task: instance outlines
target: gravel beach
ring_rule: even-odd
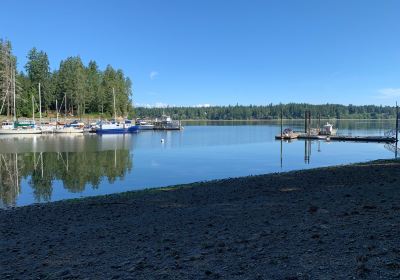
[[[400,161],[389,161],[385,160],[359,164],[205,182],[173,187],[29,206],[0,211],[0,279],[292,279],[389,279],[400,278]]]

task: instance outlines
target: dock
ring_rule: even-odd
[[[289,140],[296,139],[300,136],[297,134],[286,135],[284,134],[278,134],[280,135],[276,135],[275,138],[275,139],[282,140]]]
[[[375,142],[390,143],[394,143],[396,142],[396,138],[392,137],[380,136],[330,136],[329,139],[331,141],[348,141],[367,142]]]
[[[291,140],[295,139],[314,140],[336,141],[361,142],[398,143],[399,123],[400,114],[399,113],[399,108],[396,102],[396,120],[395,129],[390,130],[385,132],[384,136],[372,135],[363,136],[341,135],[337,135],[337,129],[332,127],[334,126],[328,122],[321,128],[321,118],[319,113],[318,116],[318,123],[317,128],[311,128],[311,111],[305,111],[305,117],[304,130],[303,132],[295,131],[289,128],[283,129],[283,114],[281,108],[280,123],[280,133],[274,137],[278,140]]]
[[[334,135],[318,135],[302,133],[292,133],[294,134],[288,136],[284,135],[276,135],[275,139],[291,140],[295,139],[314,140],[337,141],[363,142],[371,142],[392,143],[396,143],[396,138],[394,137],[380,136],[356,136]]]

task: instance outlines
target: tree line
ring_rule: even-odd
[[[113,96],[113,89],[115,90],[116,112],[118,116],[127,116],[133,113],[132,98],[132,82],[121,69],[114,69],[110,64],[102,71],[93,59],[85,66],[79,56],[71,56],[61,61],[58,69],[51,70],[47,53],[32,47],[27,56],[27,62],[24,66],[25,71],[17,72],[17,58],[13,55],[11,43],[0,38],[0,114],[9,116],[13,113],[14,91],[16,96],[15,100],[18,117],[31,117],[32,113],[39,111],[39,82],[41,91],[41,109],[44,115],[54,114],[56,107],[61,114],[81,117],[87,114],[101,114],[106,117],[114,115]]]
[[[282,111],[284,119],[300,119],[304,118],[305,111],[310,111],[313,118],[319,117],[330,119],[386,119],[395,118],[397,108],[389,106],[366,105],[362,106],[349,105],[329,104],[316,105],[301,103],[275,104],[271,104],[263,106],[252,105],[246,106],[239,105],[233,106],[192,107],[174,107],[158,108],[136,107],[135,110],[136,116],[142,118],[155,118],[165,114],[170,116],[175,119],[186,120],[262,120],[279,119]]]

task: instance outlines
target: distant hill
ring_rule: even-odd
[[[313,118],[317,118],[319,114],[323,118],[346,119],[388,119],[395,118],[397,108],[389,106],[364,105],[362,106],[333,104],[314,105],[302,103],[290,103],[288,104],[283,104],[259,106],[254,105],[244,106],[239,105],[231,106],[195,107],[177,107],[153,108],[135,107],[135,113],[137,117],[146,117],[153,118],[161,116],[163,114],[170,115],[173,119],[189,120],[260,120],[279,119],[282,110],[284,119],[299,119],[304,118],[304,114],[306,110],[311,111]]]

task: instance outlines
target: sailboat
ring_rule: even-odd
[[[6,134],[10,135],[19,134],[41,134],[42,132],[40,129],[36,127],[36,124],[34,118],[34,106],[32,106],[33,112],[33,117],[32,121],[26,120],[28,121],[18,121],[16,115],[16,104],[15,81],[15,73],[13,74],[11,78],[13,79],[13,121],[3,121],[1,125],[0,132],[0,134]]]
[[[96,129],[95,129],[97,134],[112,134],[131,133],[138,132],[139,128],[139,127],[134,124],[133,125],[131,120],[125,120],[122,122],[117,121],[116,113],[115,96],[115,91],[113,87],[113,98],[114,116],[114,120],[107,122],[101,121],[96,125]]]
[[[57,99],[56,102],[56,109],[57,113],[56,128],[54,131],[56,133],[70,133],[68,134],[75,133],[83,133],[84,131],[84,123],[80,123],[76,121],[72,122],[74,123],[66,124],[64,125],[59,127],[58,125],[59,123],[58,116]],[[66,119],[67,111],[67,103],[66,94],[65,96],[65,117]]]

